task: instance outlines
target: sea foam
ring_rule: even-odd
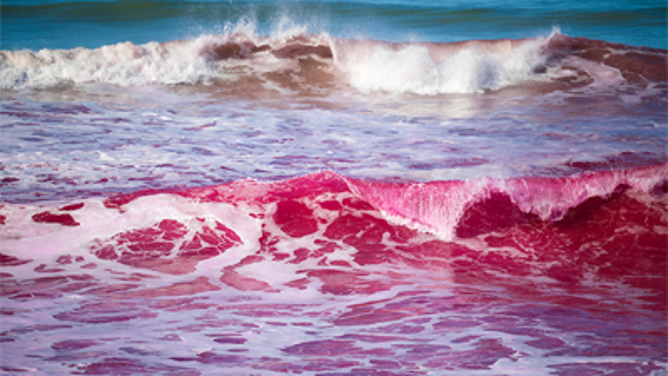
[[[332,38],[326,34],[307,35],[305,28],[282,26],[273,35],[262,37],[256,35],[252,23],[244,23],[232,28],[226,28],[221,35],[202,35],[194,39],[137,45],[128,42],[104,46],[96,49],[78,48],[69,50],[13,51],[0,51],[0,87],[6,90],[38,89],[70,84],[103,83],[121,86],[138,86],[154,84],[171,85],[228,85],[253,79],[262,81],[265,87],[271,87],[278,75],[289,75],[278,84],[292,89],[297,83],[315,87],[324,80],[335,86],[349,86],[362,92],[412,93],[426,95],[449,93],[475,93],[520,84],[535,77],[534,71],[545,62],[544,48],[550,37],[525,40],[475,41],[450,44],[403,43],[395,44],[370,40],[349,40]],[[313,69],[304,68],[310,58],[319,62],[315,74],[309,74]]]

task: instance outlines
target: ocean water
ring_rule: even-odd
[[[0,5],[0,366],[3,374],[231,375],[667,375],[668,371],[668,149],[667,6],[657,1],[576,2],[416,1],[8,1]]]

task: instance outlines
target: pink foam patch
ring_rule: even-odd
[[[313,215],[313,211],[304,204],[296,201],[288,200],[290,201],[281,201],[277,204],[277,208],[273,217],[275,222],[281,230],[290,236],[296,238],[302,237],[316,232],[318,228],[317,222]]]
[[[136,303],[113,301],[85,303],[71,311],[63,312],[53,315],[54,318],[63,321],[72,321],[81,323],[96,324],[101,324],[115,322],[123,322],[133,320],[149,319],[157,317],[158,313],[152,311],[142,307]]]
[[[171,274],[185,274],[193,271],[198,262],[218,255],[230,248],[241,243],[240,237],[232,230],[223,224],[216,222],[215,227],[202,226],[201,230],[191,234],[186,226],[176,220],[165,219],[151,227],[142,229],[132,230],[115,235],[106,241],[100,242],[92,247],[92,253],[101,259],[114,260],[127,265],[150,269]],[[181,245],[177,250],[175,242],[181,241]]]
[[[28,259],[21,259],[17,257],[0,253],[0,265],[5,266],[17,266],[21,265],[26,264],[33,261],[34,260]]]
[[[84,203],[82,202],[80,203],[72,204],[64,206],[58,209],[61,211],[75,211],[80,209],[84,207]]]
[[[474,203],[469,206],[461,217],[455,229],[455,233],[457,237],[464,238],[474,237],[478,235],[492,232],[497,230],[519,225],[533,220],[537,220],[537,216],[530,213],[524,213],[514,204],[508,195],[497,192],[493,192],[485,199]]]
[[[76,351],[84,349],[89,347],[96,346],[103,343],[98,341],[87,339],[82,339],[78,340],[74,340],[66,340],[54,343],[51,347],[55,350],[61,352],[72,351]]]
[[[60,224],[64,226],[80,226],[80,223],[74,220],[74,218],[69,214],[55,214],[48,212],[42,212],[32,216],[32,221],[39,223],[56,223]]]

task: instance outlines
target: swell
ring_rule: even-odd
[[[625,82],[633,84],[666,84],[668,80],[665,67],[668,60],[668,51],[646,47],[636,47],[603,41],[598,41],[580,37],[576,38],[567,38],[560,36],[550,40],[547,47],[552,51],[551,58],[561,60],[563,68],[585,71],[578,74],[587,74],[590,81],[596,79],[596,75],[591,68],[587,69],[587,63],[578,65],[579,60],[590,62],[599,66],[616,70]]]
[[[78,48],[70,50],[0,51],[0,86],[5,90],[41,89],[80,84],[100,83],[127,86],[159,85],[207,87],[238,97],[266,93],[306,95],[327,94],[335,90],[351,90],[364,93],[382,92],[387,93],[430,95],[454,93],[482,93],[510,87],[542,87],[548,90],[568,91],[589,88],[597,90],[653,91],[654,95],[666,92],[666,50],[626,46],[602,41],[568,37],[556,31],[549,36],[514,40],[476,40],[451,43],[411,42],[399,43],[371,40],[336,39],[326,34],[308,35],[299,30],[266,37],[256,36],[252,30],[237,30],[225,35],[207,35],[188,40],[136,45],[129,42],[94,49]]]
[[[439,277],[451,272],[463,283],[503,283],[496,273],[518,276],[543,275],[566,284],[583,280],[592,272],[606,278],[632,278],[628,284],[665,293],[665,274],[668,219],[665,214],[668,195],[668,164],[624,170],[595,172],[564,178],[451,181],[395,184],[356,180],[328,171],[276,182],[260,182],[248,179],[222,185],[183,190],[143,191],[106,198],[37,206],[12,204],[0,206],[0,239],[5,247],[0,254],[0,265],[18,267],[51,257],[58,260],[51,267],[45,263],[33,268],[36,273],[64,272],[63,265],[78,264],[85,269],[97,269],[99,264],[116,269],[115,263],[179,276],[203,271],[217,273],[221,282],[242,291],[278,292],[286,288],[304,289],[315,279],[322,280],[321,292],[340,295],[369,292],[364,282],[341,277],[349,273],[365,277],[376,266],[404,265],[419,270],[438,271]],[[251,272],[254,268],[271,266],[278,274]],[[359,290],[351,289],[349,282],[358,283]]]
[[[434,233],[445,239],[474,236],[536,220],[554,222],[563,220],[581,205],[592,199],[606,199],[622,193],[629,188],[646,193],[655,193],[661,195],[668,177],[668,164],[627,170],[593,172],[562,178],[546,178],[538,177],[501,180],[489,179],[399,185],[360,181],[356,181],[351,190],[398,222]]]
[[[123,210],[123,206],[141,197],[164,193],[169,193],[206,202],[246,203],[263,205],[298,201],[316,207],[316,202],[329,201],[328,197],[344,194],[352,194],[359,207],[378,209],[391,222],[434,234],[445,240],[471,237],[536,221],[567,224],[574,221],[592,209],[629,193],[664,199],[668,185],[668,164],[664,164],[623,170],[590,172],[568,177],[556,178],[535,177],[506,179],[477,179],[458,181],[440,181],[425,183],[389,183],[355,179],[327,171],[276,182],[258,182],[254,180],[240,180],[229,184],[184,190],[149,190],[109,197],[104,203],[105,207]],[[305,218],[293,218],[298,222]]]

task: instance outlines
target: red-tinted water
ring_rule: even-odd
[[[314,374],[407,375],[489,372],[497,374],[652,374],[665,368],[668,225],[666,216],[665,165],[616,173],[615,185],[605,183],[608,173],[563,179],[430,184],[377,184],[324,173],[273,183],[241,181],[226,185],[164,193],[152,191],[56,206],[6,205],[2,209],[2,324],[3,371],[48,374],[164,374],[175,375],[226,374]],[[547,193],[546,185],[571,202],[567,209],[557,200],[547,213],[563,212],[560,217],[545,218],[524,209]],[[464,201],[449,230],[432,226],[431,213],[444,212],[456,198]],[[399,208],[418,207],[405,212],[425,216],[398,218]],[[590,188],[591,196],[576,195],[579,182]],[[475,183],[481,187],[477,193],[465,185]],[[413,223],[432,233],[415,230]]]

